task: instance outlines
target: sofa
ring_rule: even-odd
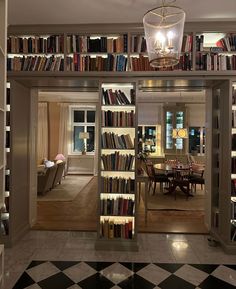
[[[44,169],[42,172],[42,170],[38,172],[38,177],[37,175],[38,182],[37,189],[37,193],[43,195],[47,192],[53,188],[53,185],[57,170],[58,165],[56,163],[55,165]]]
[[[65,161],[61,161],[63,162],[57,162],[57,169],[55,177],[53,183],[52,187],[53,189],[56,185],[61,184],[61,181],[63,177],[63,175],[65,168],[65,163],[66,165]]]

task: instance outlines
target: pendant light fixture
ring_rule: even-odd
[[[143,22],[147,47],[149,62],[152,67],[169,67],[178,64],[181,51],[185,18],[185,13],[182,9],[178,7],[173,5],[174,0],[162,0],[162,5],[151,10],[146,13],[143,18]]]

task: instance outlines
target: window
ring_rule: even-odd
[[[203,127],[189,127],[189,153],[194,154],[204,154],[205,152],[205,128]]]
[[[95,149],[95,113],[96,115],[95,107],[71,107],[71,113],[72,135],[72,142],[71,153],[77,153],[79,154],[85,151],[89,154],[93,154]],[[83,139],[84,135],[81,134],[82,133],[87,133]]]
[[[175,106],[177,107],[169,106],[165,106],[164,109],[165,135],[165,144],[164,149],[165,153],[176,153],[179,151],[184,152],[185,150],[185,144],[186,146],[184,139],[180,138],[173,138],[173,129],[178,129],[185,128],[185,122],[186,108],[182,106]]]

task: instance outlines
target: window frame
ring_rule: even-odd
[[[94,150],[95,151],[91,152],[86,151],[86,155],[90,155],[94,156],[95,155],[96,139],[96,106],[88,105],[72,105],[69,107],[70,127],[70,141],[69,154],[72,155],[82,155],[82,151],[74,151],[74,128],[79,126],[83,126],[84,128],[84,132],[87,132],[87,127],[94,127]],[[84,117],[84,122],[74,122],[74,111],[83,111],[85,112]],[[87,122],[87,112],[90,111],[94,111],[95,113],[95,118],[94,122]],[[85,140],[85,144],[87,148],[87,140]]]

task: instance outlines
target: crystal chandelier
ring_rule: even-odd
[[[150,65],[153,67],[169,67],[178,64],[181,51],[185,18],[185,12],[180,8],[176,6],[172,5],[175,0],[162,0],[162,6],[154,8],[146,13],[143,18],[143,23],[145,32],[145,36],[147,45],[147,49]]]

